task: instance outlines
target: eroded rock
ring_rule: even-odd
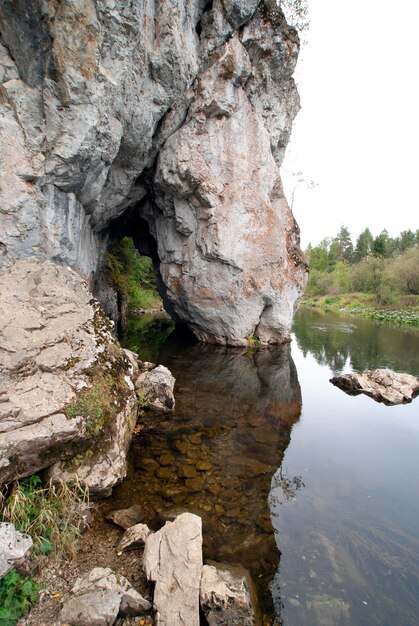
[[[73,267],[92,280],[108,313],[117,316],[117,299],[103,272],[106,249],[120,235],[132,235],[138,247],[155,258],[167,310],[190,326],[198,339],[241,346],[254,335],[264,344],[288,340],[293,312],[306,283],[306,268],[299,246],[299,233],[283,193],[279,169],[300,102],[292,76],[300,47],[296,31],[288,26],[279,8],[268,0],[215,0],[211,4],[196,0],[161,3],[87,0],[34,0],[33,11],[7,0],[0,5],[0,79],[2,83],[0,102],[0,204],[5,210],[0,239],[0,266],[33,255]]]
[[[17,530],[13,524],[0,522],[0,579],[4,576],[12,569],[22,564],[24,560],[31,550],[33,543],[32,538],[28,535]]]
[[[374,370],[368,370],[361,373],[354,372],[333,378],[329,381],[350,395],[355,395],[364,394],[379,402],[389,405],[394,405],[411,402],[413,398],[419,394],[419,380],[414,376],[404,373],[399,373],[386,369],[378,369]]]
[[[98,302],[93,299],[84,280],[71,269],[33,259],[23,259],[0,274],[0,346],[0,456],[3,460],[0,466],[0,483],[37,472],[59,460],[75,459],[79,478],[99,493],[107,490],[125,475],[126,467],[125,455],[136,420],[137,406],[132,377],[133,371],[129,362],[112,336],[111,327]],[[92,472],[83,468],[93,466],[96,478],[88,479]]]
[[[155,583],[154,600],[155,617],[157,626],[199,626],[199,591],[202,562],[202,527],[201,518],[190,513],[183,513],[172,522],[167,522],[164,527],[157,532],[150,535],[146,540],[143,561],[147,578]]]
[[[138,593],[130,584],[126,578],[115,573],[109,568],[101,568],[97,567],[78,579],[72,588],[70,597],[65,601],[59,616],[59,623],[74,626],[112,626],[118,616],[142,615],[151,609],[151,604]]]
[[[161,364],[153,369],[142,373],[137,379],[135,385],[141,403],[148,407],[158,411],[162,411],[166,412],[174,409],[175,401],[173,393],[175,383],[175,379],[167,368]]]

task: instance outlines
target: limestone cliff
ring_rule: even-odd
[[[0,155],[0,263],[7,268],[15,259],[32,256],[70,266],[88,278],[92,287],[105,294],[101,272],[106,251],[119,237],[130,233],[141,250],[153,256],[160,275],[166,306],[174,316],[187,323],[201,340],[240,345],[253,335],[265,343],[287,340],[295,305],[305,284],[306,268],[300,254],[298,230],[283,194],[279,169],[299,102],[292,76],[298,53],[298,37],[271,0],[25,0],[1,0],[0,7],[0,128],[2,149]]]

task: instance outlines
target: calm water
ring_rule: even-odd
[[[419,400],[401,407],[385,407],[364,396],[350,397],[327,381],[334,374],[357,369],[386,366],[419,375],[419,333],[378,324],[370,321],[301,309],[296,318],[291,349],[260,350],[235,350],[190,344],[171,335],[162,346],[159,360],[170,368],[177,379],[175,415],[158,419],[135,438],[132,448],[130,473],[111,499],[102,505],[106,509],[143,502],[148,522],[155,527],[182,510],[190,510],[203,516],[204,558],[241,563],[250,569],[256,583],[266,624],[283,623],[292,626],[416,626],[419,622]]]

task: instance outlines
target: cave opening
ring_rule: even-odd
[[[115,323],[115,331],[122,346],[137,353],[142,361],[156,361],[162,344],[175,328],[175,322],[166,311],[167,307],[164,285],[160,275],[157,245],[146,220],[142,217],[140,205],[129,208],[110,224],[107,234],[108,242],[106,255],[101,272],[96,283],[95,294],[101,301],[107,314]]]

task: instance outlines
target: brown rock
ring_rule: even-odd
[[[139,504],[135,504],[130,507],[126,509],[116,510],[112,511],[106,516],[106,520],[112,522],[126,530],[135,525],[139,522],[144,519],[145,513],[143,507]]]

